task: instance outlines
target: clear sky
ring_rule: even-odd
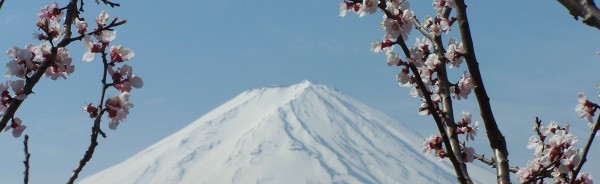
[[[277,1],[273,0],[259,1],[196,1],[175,0],[171,1],[122,1],[122,7],[113,9],[86,1],[85,17],[92,21],[102,8],[108,10],[110,15],[128,19],[128,24],[118,28],[117,39],[113,42],[134,49],[137,58],[129,63],[144,80],[144,88],[133,91],[130,100],[135,106],[131,111],[127,122],[114,132],[103,125],[108,138],[99,140],[100,144],[92,160],[82,173],[82,177],[92,174],[124,160],[153,143],[182,128],[209,111],[247,89],[297,83],[305,79],[332,86],[374,108],[382,111],[426,136],[436,132],[430,117],[422,117],[417,114],[419,100],[408,96],[409,89],[399,88],[394,78],[399,69],[386,66],[384,54],[377,55],[370,52],[370,43],[382,38],[384,32],[378,28],[382,13],[361,18],[350,14],[344,18],[338,16],[338,4],[342,1]],[[587,127],[584,121],[577,119],[575,110],[577,92],[582,91],[597,102],[595,85],[600,81],[596,74],[600,64],[600,59],[596,54],[600,48],[600,31],[577,22],[556,1],[467,1],[477,55],[496,118],[508,141],[511,165],[525,166],[527,160],[532,158],[532,152],[524,147],[532,133],[533,118],[538,116],[548,124],[551,119],[561,123],[570,122],[576,135],[588,135]],[[79,109],[89,102],[97,102],[100,86],[101,62],[85,63],[80,60],[83,53],[81,43],[75,43],[69,48],[76,64],[76,71],[69,79],[60,81],[42,80],[17,113],[28,127],[25,133],[30,135],[31,169],[31,183],[65,183],[87,147],[92,121]],[[36,16],[39,8],[55,1],[23,1],[7,0],[0,11],[0,51],[15,46],[40,43],[34,39]],[[0,138],[0,183],[22,183],[23,163],[22,138],[15,139],[8,133],[1,133]],[[411,1],[417,18],[434,14],[430,1]],[[476,152],[491,155],[483,129],[476,139]],[[592,171],[593,177],[600,178],[600,158],[591,157],[583,170]],[[474,98],[456,103],[456,116],[464,109],[477,114]],[[599,155],[600,143],[594,142],[592,155]],[[452,70],[456,81],[465,67]],[[413,31],[408,46],[412,44],[419,32]],[[59,1],[59,5],[64,6],[67,1]],[[443,37],[455,37],[456,32]]]

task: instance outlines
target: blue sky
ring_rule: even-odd
[[[384,32],[378,28],[381,14],[359,18],[351,14],[344,18],[338,17],[338,4],[342,1],[226,1],[173,1],[121,2],[122,7],[114,9],[96,5],[91,1],[86,4],[85,16],[91,21],[103,9],[108,10],[110,15],[128,19],[128,23],[118,29],[116,43],[134,49],[137,57],[130,64],[146,83],[142,89],[133,91],[130,99],[135,105],[126,123],[113,132],[104,125],[108,138],[102,139],[94,157],[82,173],[82,178],[119,162],[172,133],[245,90],[273,85],[293,84],[305,79],[332,86],[374,108],[382,111],[426,136],[435,132],[431,118],[418,116],[417,111],[419,100],[408,96],[409,90],[398,86],[394,80],[399,68],[388,67],[382,54],[377,55],[370,52],[368,44],[382,38]],[[595,74],[600,66],[600,59],[596,54],[600,48],[600,32],[574,20],[557,2],[534,0],[530,1],[468,1],[470,20],[478,59],[496,118],[508,141],[511,165],[524,166],[533,153],[524,147],[532,133],[533,118],[538,116],[547,123],[551,120],[570,123],[577,135],[587,135],[585,122],[577,119],[575,109],[577,92],[583,91],[593,100],[597,93],[596,85],[600,80]],[[30,135],[31,167],[31,183],[64,183],[89,144],[89,134],[92,121],[78,109],[87,103],[97,101],[100,87],[101,62],[86,63],[79,61],[83,53],[81,43],[73,43],[70,48],[77,69],[70,79],[60,81],[42,80],[17,114],[28,127],[25,133]],[[0,50],[15,46],[40,43],[34,39],[36,16],[39,8],[54,1],[19,1],[7,0],[0,12]],[[22,181],[22,141],[4,133],[0,135],[2,148],[0,152],[0,183],[18,183]],[[430,1],[412,1],[412,7],[418,17],[434,14]],[[464,109],[478,114],[474,98],[456,103],[456,115]],[[483,129],[475,142],[477,152],[490,155]],[[593,171],[594,177],[600,177],[600,159],[590,158],[584,170]],[[464,68],[451,70],[456,81]],[[595,142],[593,155],[599,155],[600,143]],[[412,44],[419,32],[413,31],[408,46]],[[444,38],[456,37],[456,33],[449,33]]]

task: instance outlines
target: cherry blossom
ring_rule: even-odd
[[[129,113],[129,109],[133,107],[133,104],[129,103],[129,93],[127,92],[123,92],[118,96],[114,96],[106,100],[106,104],[109,120],[109,128],[115,130],[119,124],[125,121]]]
[[[363,3],[359,3],[360,5],[360,6],[359,10],[355,13],[359,14],[359,17],[361,17],[367,14],[372,14],[376,12],[378,7],[378,0],[362,0]]]
[[[442,148],[442,144],[443,140],[442,137],[435,135],[431,135],[431,136],[425,139],[423,143],[423,147],[422,152],[427,155],[429,155],[432,153],[437,153],[439,149],[440,151]]]
[[[58,21],[60,17],[64,13],[58,8],[58,4],[57,3],[53,3],[53,4],[44,7],[40,9],[40,11],[38,14],[39,19],[52,19],[56,21]]]
[[[386,53],[387,55],[387,65],[390,66],[399,66],[403,63],[400,59],[400,56],[394,52],[392,51],[390,51]]]
[[[346,0],[344,2],[339,4],[340,14],[338,14],[342,17],[344,17],[345,16],[347,11],[352,11],[359,15],[359,17],[362,17],[367,14],[372,14],[376,12],[378,8],[378,1],[376,0],[364,0],[360,1]]]
[[[92,118],[96,118],[98,114],[97,108],[96,107],[91,104],[93,103],[89,103],[89,104],[83,107],[82,110],[84,112],[85,112],[89,113],[89,117]]]
[[[7,52],[8,57],[13,58],[10,62],[5,65],[8,69],[5,74],[6,77],[10,77],[15,76],[19,78],[23,78],[27,75],[33,71],[33,65],[34,53],[37,47],[33,45],[28,45],[23,49],[16,47],[11,47]]]
[[[74,24],[76,25],[78,32],[78,33],[83,35],[87,31],[88,23],[86,21],[78,19],[75,19],[75,20]]]
[[[6,127],[4,130],[4,131],[8,131],[8,130],[12,129],[12,133],[13,137],[17,138],[21,136],[23,132],[27,127],[24,125],[22,125],[22,121],[20,118],[14,117],[16,118],[12,118],[11,125]]]
[[[375,42],[371,43],[371,51],[375,53],[378,53],[382,51],[389,52],[393,50],[393,49],[392,45],[394,44],[391,40],[387,39],[386,40],[379,42]]]
[[[580,119],[584,119],[588,120],[589,123],[593,122],[593,119],[592,119],[597,108],[597,105],[593,103],[588,100],[584,93],[580,92],[579,94],[578,92],[578,99],[577,97],[578,103],[578,104],[575,109],[575,110],[579,112],[578,118],[579,117]]]
[[[447,50],[445,56],[448,60],[449,67],[452,68],[458,68],[463,61],[464,57],[463,56],[466,51],[462,43],[458,43],[455,38],[451,38],[449,41]]]
[[[467,74],[466,72],[463,72],[463,75],[460,80],[455,86],[451,86],[450,89],[452,97],[453,97],[459,100],[462,99],[467,99],[469,95],[474,87],[472,80]]]
[[[112,61],[117,63],[132,60],[135,55],[135,54],[131,49],[123,47],[124,46],[118,45],[116,46],[112,46],[110,49],[111,62]]]
[[[474,141],[474,137],[476,136],[479,129],[478,128],[478,121],[472,122],[471,117],[472,119],[472,113],[463,111],[462,114],[463,114],[463,118],[459,122],[456,131],[459,134],[466,134],[466,138],[467,142],[469,140]]]
[[[397,78],[398,81],[400,86],[403,87],[410,87],[412,86],[412,82],[411,77],[407,74],[409,74],[409,69],[406,67],[402,69],[401,72],[398,73]]]
[[[129,92],[131,91],[131,87],[137,88],[141,88],[143,85],[143,81],[140,77],[133,74],[132,68],[128,65],[124,65],[121,67],[119,67],[115,70],[111,69],[113,68],[108,68],[108,72],[113,80],[113,84],[115,88],[122,92]]]
[[[71,64],[73,59],[69,57],[69,54],[67,49],[63,47],[61,47],[57,49],[57,53],[56,58],[53,63],[49,64],[50,65],[47,70],[46,69],[45,75],[53,80],[58,80],[56,79],[61,78],[66,79],[66,76],[69,75],[74,72],[75,68],[75,66]]]
[[[591,175],[592,174],[586,173],[582,173],[580,174],[579,174],[577,179],[576,179],[575,183],[584,184],[593,184],[593,179]]]
[[[109,14],[107,12],[103,11],[101,11],[101,12],[96,19],[96,23],[97,23],[99,27],[101,27],[107,23],[109,18]]]

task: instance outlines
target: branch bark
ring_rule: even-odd
[[[582,18],[582,22],[590,26],[595,28],[600,29],[600,9],[596,5],[593,0],[556,0],[563,5],[577,21],[580,16]]]
[[[28,184],[29,178],[29,170],[30,168],[29,161],[31,154],[29,153],[28,144],[29,136],[25,134],[23,143],[24,145],[24,149],[25,159],[23,162],[25,166],[24,177],[24,184]]]
[[[483,82],[479,69],[477,60],[475,54],[473,42],[471,35],[466,9],[467,7],[464,0],[456,0],[457,10],[457,22],[460,30],[461,36],[466,52],[464,55],[468,68],[470,74],[474,84],[474,90],[480,109],[481,114],[486,130],[490,145],[494,154],[494,160],[497,166],[496,171],[497,179],[497,183],[501,184],[510,183],[509,173],[508,152],[505,139],[498,127],[492,112],[491,106]]]

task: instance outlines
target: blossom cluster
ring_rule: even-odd
[[[99,112],[104,110],[108,113],[109,123],[109,128],[115,130],[119,124],[125,122],[129,113],[129,109],[133,107],[133,104],[129,102],[129,98],[132,88],[140,88],[144,85],[142,78],[134,74],[131,66],[122,63],[132,60],[135,54],[132,50],[121,45],[111,46],[107,51],[107,48],[116,37],[116,32],[106,29],[101,29],[109,24],[109,13],[102,11],[96,19],[97,30],[102,30],[93,33],[93,38],[87,34],[83,38],[84,45],[86,49],[83,57],[83,61],[90,62],[94,60],[96,54],[101,54],[109,78],[112,79],[112,83],[105,83],[104,85],[112,87],[118,91],[119,95],[109,97],[104,103],[104,107],[96,107],[91,103],[81,109],[88,113],[90,118],[98,118]],[[109,58],[106,57],[108,54]]]
[[[43,75],[53,80],[66,79],[76,70],[72,62],[73,60],[69,51],[65,46],[69,43],[76,40],[83,40],[85,52],[82,60],[88,62],[93,61],[96,53],[102,54],[106,71],[113,83],[104,83],[105,86],[113,86],[120,94],[109,98],[105,102],[104,107],[95,107],[91,104],[85,107],[84,111],[89,113],[89,117],[94,118],[106,110],[110,121],[109,127],[113,129],[120,123],[124,121],[132,105],[128,100],[132,88],[140,88],[144,85],[142,79],[133,73],[132,67],[128,65],[117,66],[126,61],[132,60],[135,54],[132,50],[119,45],[108,47],[116,36],[116,32],[111,28],[117,19],[110,20],[108,13],[102,11],[96,19],[97,28],[92,31],[88,32],[88,23],[77,15],[73,17],[65,17],[66,8],[60,8],[56,2],[40,9],[36,26],[41,31],[34,36],[42,42],[38,45],[30,44],[22,48],[12,47],[8,49],[7,56],[11,59],[6,65],[7,69],[5,76],[9,78],[17,78],[0,84],[0,112],[4,112],[16,100],[25,100],[30,93],[36,82],[29,84],[32,78],[38,78]],[[11,126],[6,126],[5,131],[12,130],[13,136],[18,137],[22,134],[26,127],[18,117],[11,117]],[[71,32],[60,24],[68,18],[80,36],[71,37]],[[62,40],[58,45],[56,40]],[[105,58],[109,56],[110,62]]]
[[[539,174],[545,172],[550,172],[555,184],[556,183],[564,183],[569,174],[581,160],[581,149],[577,149],[578,138],[569,133],[570,125],[560,126],[555,121],[546,126],[541,124],[541,123],[534,128],[538,136],[531,136],[527,148],[534,151],[534,159],[530,161],[526,167],[519,169],[516,174],[518,179],[521,183],[538,181],[543,181],[544,176]],[[575,183],[591,183],[591,175],[582,172],[577,178],[580,182]]]

